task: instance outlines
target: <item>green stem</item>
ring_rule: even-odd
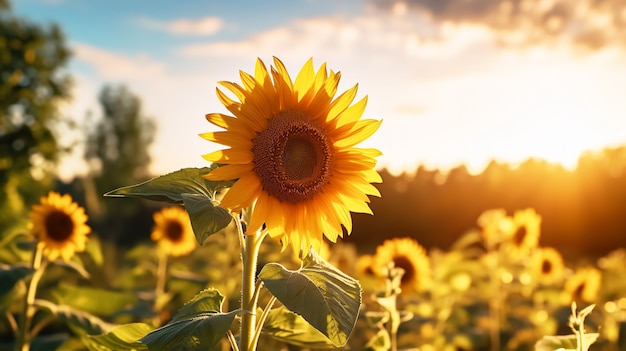
[[[43,246],[37,244],[32,260],[31,265],[34,271],[33,275],[27,285],[26,295],[22,311],[22,315],[20,321],[18,342],[16,347],[16,351],[28,351],[30,348],[30,344],[32,335],[29,334],[33,317],[36,311],[34,304],[36,294],[37,286],[45,270],[46,264],[42,265],[43,253]]]
[[[157,305],[160,304],[160,300],[165,293],[165,290],[167,278],[168,254],[164,252],[158,252],[157,267],[156,277],[155,292],[155,298],[153,308],[156,316],[152,318],[152,322],[155,327],[159,327],[161,324],[161,317],[160,313],[156,309]]]
[[[263,325],[269,313],[277,299],[276,297],[272,295],[258,321],[253,339],[253,343],[257,345],[262,329]]]
[[[241,307],[244,312],[241,318],[240,351],[251,351],[256,350],[256,345],[254,342],[254,336],[256,324],[256,312],[258,297],[255,287],[255,283],[258,253],[264,236],[259,232],[245,235],[242,228],[241,221],[237,215],[234,215],[235,220],[239,234],[243,236],[242,261],[242,286]]]
[[[157,271],[157,279],[155,291],[157,300],[160,297],[165,293],[165,289],[167,278],[167,273],[168,255],[162,251],[158,256]]]

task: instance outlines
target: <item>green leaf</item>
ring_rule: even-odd
[[[192,227],[197,240],[200,245],[204,243],[208,237],[226,227],[231,222],[232,218],[228,211],[221,207],[214,206],[210,198],[202,195],[188,194],[181,194],[184,204],[184,206],[190,217]]]
[[[242,312],[238,310],[227,313],[220,313],[224,297],[215,289],[210,288],[201,292],[181,308],[173,318],[171,322],[140,339],[152,351],[183,350],[203,350],[210,349],[219,343],[230,328],[235,316]]]
[[[564,336],[545,336],[541,339],[535,344],[535,351],[577,351],[577,335],[566,335]],[[599,335],[598,333],[589,333],[584,335],[585,343],[588,346],[594,343],[598,339]]]
[[[47,310],[59,320],[64,322],[71,326],[80,330],[87,334],[101,334],[109,331],[113,328],[113,324],[108,323],[93,315],[66,305],[58,305],[49,301],[37,299],[34,304],[39,307]]]
[[[132,294],[80,286],[74,286],[65,284],[61,284],[51,292],[58,304],[71,306],[77,309],[99,316],[108,316],[118,311],[137,304],[137,298]]]
[[[16,283],[34,272],[32,268],[25,265],[16,265],[14,266],[0,265],[0,296],[6,294],[12,290]]]
[[[104,194],[104,196],[115,197],[138,197],[152,200],[180,204],[184,203],[181,194],[191,194],[202,195],[208,198],[213,198],[217,190],[232,185],[232,181],[220,181],[216,182],[207,180],[201,177],[217,167],[214,163],[211,167],[197,168],[186,168],[161,176],[152,179],[136,185],[128,186],[117,189]]]
[[[79,274],[83,279],[89,279],[90,275],[84,267],[83,263],[79,256],[75,255],[71,261],[66,261],[62,259],[58,259],[52,262],[59,266],[70,269]]]
[[[283,306],[270,310],[263,327],[263,332],[276,339],[284,342],[304,348],[312,348],[316,349],[323,348],[335,348],[331,341],[319,331],[313,327],[300,316],[295,313],[290,311]]]
[[[148,324],[142,323],[132,323],[118,326],[114,328],[109,332],[103,335],[86,335],[82,337],[82,341],[89,351],[119,351],[124,350],[131,351],[145,351],[149,350],[147,346],[138,341],[153,329]]]
[[[317,256],[316,252],[311,250],[303,262],[303,267],[295,271],[288,270],[278,263],[269,263],[264,266],[259,275],[267,289],[288,309],[300,315],[310,324],[331,340],[332,344],[338,347],[345,345],[356,323],[361,303],[361,289],[358,281],[342,272]]]

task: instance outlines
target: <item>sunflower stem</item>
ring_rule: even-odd
[[[31,265],[34,271],[33,275],[27,283],[27,287],[19,328],[19,335],[18,342],[16,346],[16,351],[26,351],[30,350],[30,344],[32,336],[29,332],[31,327],[32,319],[36,311],[34,304],[36,294],[37,286],[45,270],[45,264],[42,265],[43,253],[43,245],[36,245],[36,248],[32,258]]]
[[[155,296],[155,302],[153,307],[157,307],[157,304],[159,304],[159,301],[165,293],[165,290],[167,278],[168,254],[164,252],[159,252],[158,257],[156,277]],[[158,313],[153,319],[153,324],[157,327],[159,327],[161,323],[161,318],[159,312],[155,309],[154,313]]]
[[[244,240],[242,250],[242,261],[243,266],[242,271],[242,288],[241,307],[244,312],[241,318],[240,351],[251,351],[256,350],[256,344],[254,341],[254,336],[256,324],[256,314],[258,295],[255,284],[257,260],[261,242],[264,236],[259,232],[246,235],[243,231],[241,221],[238,216],[234,216],[239,234]]]

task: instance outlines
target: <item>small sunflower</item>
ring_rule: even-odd
[[[30,213],[30,219],[29,228],[36,236],[38,240],[38,246],[43,249],[43,253],[49,260],[53,260],[59,257],[68,262],[75,253],[84,251],[87,239],[87,235],[91,232],[91,228],[86,224],[88,217],[85,213],[84,208],[74,202],[69,194],[62,195],[56,192],[49,192],[48,197],[41,197],[40,204],[32,206]]]
[[[539,282],[546,284],[551,284],[562,280],[565,268],[563,259],[560,253],[556,249],[549,247],[544,247],[536,251],[533,257],[532,264],[532,269]]]
[[[375,274],[373,265],[375,261],[375,256],[370,254],[364,254],[358,256],[355,266],[356,275],[357,277],[368,276],[374,276]]]
[[[155,213],[153,217],[155,225],[151,234],[151,239],[157,242],[158,247],[169,255],[177,257],[189,254],[197,247],[197,243],[190,221],[188,213],[181,207],[174,206],[174,207],[165,208]]]
[[[526,253],[531,249],[537,247],[540,234],[541,216],[536,213],[534,209],[530,208],[524,210],[516,211],[513,216],[513,225],[512,230],[508,232],[508,240],[519,253]]]
[[[395,267],[401,268],[405,271],[401,279],[401,285],[402,291],[412,291],[419,292],[424,290],[430,285],[431,273],[430,261],[424,248],[415,240],[411,238],[395,238],[386,241],[381,245],[377,247],[376,253],[374,259],[374,272],[379,275],[385,266],[387,266],[389,262],[393,262]]]
[[[572,277],[568,279],[565,283],[562,300],[564,304],[569,304],[573,301],[580,302],[595,303],[598,297],[601,285],[601,278],[602,280],[601,272],[597,269],[591,266],[589,267],[579,268]]]
[[[378,150],[354,147],[375,133],[382,121],[369,119],[360,120],[367,101],[365,97],[351,106],[357,92],[357,85],[335,98],[340,78],[340,72],[328,72],[324,63],[316,73],[311,59],[307,61],[293,82],[281,60],[274,58],[274,66],[269,71],[261,60],[257,60],[254,76],[240,71],[242,85],[225,81],[219,83],[235,95],[239,102],[233,100],[217,88],[217,96],[234,117],[217,113],[205,115],[209,122],[226,130],[201,134],[202,138],[230,147],[203,156],[206,160],[223,165],[204,176],[211,181],[238,179],[221,200],[221,206],[236,212],[248,207],[251,211],[248,231],[255,232],[264,225],[271,236],[280,240],[283,245],[291,244],[296,252],[306,254],[312,245],[318,252],[324,235],[333,243],[343,234],[342,225],[350,235],[352,227],[350,212],[371,213],[368,195],[380,196],[379,192],[371,183],[382,182],[381,177],[374,169],[377,157],[381,154]]]

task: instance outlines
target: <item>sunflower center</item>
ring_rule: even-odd
[[[64,242],[71,237],[74,230],[74,223],[71,217],[66,213],[62,211],[56,210],[51,212],[46,216],[45,221],[45,226],[48,237],[52,240],[60,243]]]
[[[542,263],[542,265],[541,270],[543,274],[549,274],[552,270],[552,263],[548,260],[544,260]]]
[[[402,256],[398,256],[393,259],[395,268],[396,267],[404,269],[404,274],[401,279],[401,284],[404,285],[410,282],[415,278],[416,274],[414,267],[411,261],[406,257]]]
[[[164,231],[166,236],[169,240],[173,242],[177,242],[180,241],[183,235],[183,226],[177,221],[168,221],[165,226]]]
[[[527,230],[525,226],[523,226],[518,228],[513,237],[513,241],[516,246],[522,246],[527,235]]]
[[[265,192],[283,202],[296,203],[308,200],[323,190],[330,178],[332,166],[332,143],[322,128],[312,121],[302,112],[290,110],[283,111],[268,119],[267,127],[255,136],[252,149],[253,155],[254,171],[258,176]]]

